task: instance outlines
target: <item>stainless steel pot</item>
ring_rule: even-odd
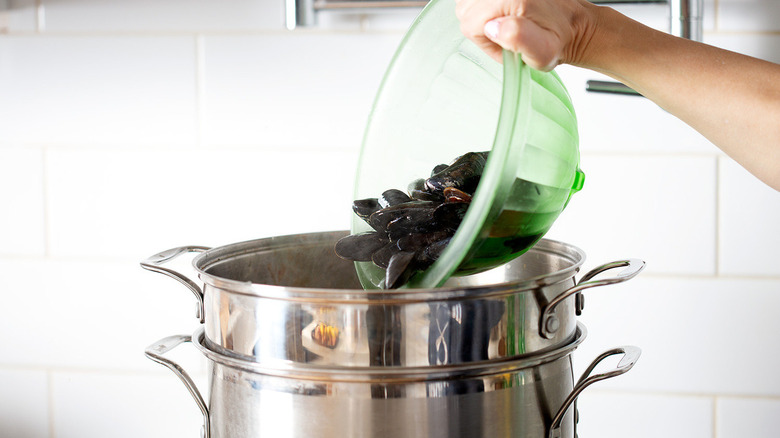
[[[607,351],[594,360],[575,385],[573,378],[571,353],[587,335],[580,324],[572,341],[562,347],[520,359],[506,359],[466,364],[425,367],[353,367],[327,366],[286,362],[271,366],[218,353],[207,347],[202,327],[192,336],[171,336],[149,346],[145,352],[149,358],[170,368],[185,384],[204,415],[203,435],[207,438],[470,438],[575,438],[576,409],[570,409],[581,392],[592,383],[628,372],[638,359],[641,351],[635,347],[623,347]],[[209,359],[209,396],[207,401],[183,368],[164,355],[183,342],[192,342]],[[605,358],[617,354],[625,355],[611,371],[591,376],[593,369]]]
[[[361,289],[353,264],[337,257],[333,249],[337,240],[348,233],[342,231],[282,236],[237,243],[212,249],[196,246],[175,248],[155,255],[141,263],[144,268],[171,276],[186,285],[197,296],[199,317],[205,326],[205,343],[212,351],[242,359],[270,364],[280,362],[342,366],[378,366],[421,367],[433,365],[451,365],[524,356],[554,349],[571,342],[575,335],[576,318],[583,306],[581,291],[588,288],[622,282],[632,278],[644,268],[644,261],[634,259],[612,262],[593,269],[576,282],[575,277],[585,259],[583,251],[571,245],[544,239],[524,255],[501,267],[475,275],[452,278],[440,289],[369,291]],[[191,261],[201,282],[166,266],[173,259],[191,252],[201,252]],[[613,268],[624,268],[613,276],[594,281],[596,275]]]

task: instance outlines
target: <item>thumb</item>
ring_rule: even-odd
[[[558,64],[559,58],[558,51],[559,39],[554,33],[540,26],[533,21],[523,17],[515,16],[505,16],[488,21],[484,27],[485,36],[503,48],[512,52],[521,53],[523,61],[534,69],[545,71],[550,71]]]

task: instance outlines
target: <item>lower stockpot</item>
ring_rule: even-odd
[[[204,415],[203,435],[207,438],[431,438],[575,438],[576,409],[570,409],[580,392],[592,383],[625,373],[635,364],[641,352],[635,347],[623,347],[607,351],[595,359],[576,383],[573,378],[571,353],[585,338],[585,328],[579,324],[572,341],[562,347],[520,359],[507,359],[426,367],[347,367],[304,364],[281,361],[264,364],[214,352],[206,345],[202,327],[192,336],[170,336],[148,347],[146,353],[149,358],[170,368],[186,385]],[[208,399],[204,397],[183,368],[164,355],[183,342],[192,342],[208,359],[210,370]],[[614,369],[597,375],[590,375],[599,362],[613,354],[625,354]]]
[[[175,248],[155,255],[141,263],[144,268],[163,273],[180,281],[193,291],[198,301],[199,316],[205,330],[204,342],[211,351],[258,363],[283,360],[301,364],[368,367],[383,366],[417,367],[464,364],[477,361],[506,359],[548,351],[570,343],[575,336],[577,315],[582,308],[582,289],[621,282],[634,277],[644,268],[644,262],[636,259],[616,261],[595,268],[575,282],[575,277],[585,259],[583,251],[569,244],[543,239],[524,255],[498,268],[475,275],[451,278],[441,289],[362,290],[353,263],[342,260],[334,252],[334,244],[348,232],[326,232],[267,238],[228,245],[211,249],[195,246]],[[201,281],[169,268],[169,261],[190,252],[201,252],[191,261]],[[615,276],[594,280],[594,276],[615,268],[622,268]]]

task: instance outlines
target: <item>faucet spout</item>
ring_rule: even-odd
[[[670,10],[670,24],[671,26],[670,33],[677,36],[697,41],[702,41],[702,28],[703,0],[669,0]]]

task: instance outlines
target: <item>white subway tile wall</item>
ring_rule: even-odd
[[[199,437],[202,418],[190,394],[170,371],[144,357],[144,347],[168,335],[192,333],[197,327],[193,294],[174,280],[142,270],[137,262],[161,250],[183,245],[215,246],[259,237],[349,228],[352,181],[363,128],[384,71],[418,9],[381,13],[323,13],[316,29],[285,30],[284,0],[183,1],[9,0],[0,12],[0,275],[4,280],[0,316],[0,437]],[[581,246],[589,255],[584,269],[630,257],[646,259],[647,270],[628,283],[588,291],[582,318],[590,335],[573,356],[577,374],[602,351],[625,343],[643,348],[643,356],[631,372],[588,389],[580,399],[580,437],[775,437],[780,409],[780,349],[778,345],[780,296],[780,195],[753,178],[695,131],[643,98],[586,93],[584,82],[604,76],[571,67],[558,68],[578,112],[585,186],[547,236]],[[705,42],[776,62],[780,61],[780,3],[774,0],[705,0]],[[656,28],[665,29],[669,18],[664,6],[621,5],[618,9]],[[206,360],[185,343],[174,354],[205,390]]]
[[[43,153],[40,149],[29,149],[11,146],[0,149],[0,205],[5,206],[0,217],[0,256],[24,255],[29,256],[45,256],[45,229]]]
[[[171,373],[159,375],[143,374],[113,374],[94,372],[76,372],[62,371],[53,373],[50,392],[54,409],[51,420],[57,437],[68,438],[81,438],[86,436],[126,438],[149,437],[169,437],[176,438],[199,437],[203,422],[203,418],[195,402],[177,378]]]
[[[400,34],[363,34],[359,33],[319,34],[299,32],[252,36],[205,36],[203,44],[203,111],[202,116],[203,144],[210,146],[238,145],[242,146],[339,148],[355,154],[362,138],[362,131],[376,91],[393,52],[400,40]]]
[[[720,193],[719,215],[720,219],[719,238],[720,247],[719,256],[720,271],[726,275],[757,276],[777,276],[778,270],[780,239],[780,232],[764,232],[780,224],[780,202],[777,202],[778,193],[756,179],[740,166],[724,156],[720,161],[719,171]]]
[[[46,31],[79,33],[86,32],[98,32],[102,33],[123,32],[141,33],[146,32],[210,32],[214,31],[245,32],[263,30],[280,30],[284,28],[284,1],[222,0],[217,2],[208,0],[167,0],[162,2],[153,0],[81,0],[77,1],[65,0],[47,0],[41,2],[45,9],[46,22],[45,27]]]
[[[246,149],[192,148],[188,150],[162,147],[113,150],[106,148],[52,148],[48,153],[48,175],[47,188],[51,255],[61,257],[145,257],[155,252],[182,245],[200,245],[211,246],[269,236],[348,228],[350,217],[352,173],[357,161],[357,149],[350,152],[312,148],[279,147],[264,145]],[[298,122],[288,124],[290,131],[299,131]]]
[[[588,328],[589,338],[577,351],[575,368],[584,369],[592,358],[612,347],[627,344],[639,346],[643,351],[642,357],[634,368],[622,378],[601,382],[598,388],[666,394],[757,396],[780,397],[780,380],[773,375],[780,365],[780,355],[769,339],[780,331],[780,321],[773,316],[780,303],[780,279],[723,278],[712,276],[641,275],[624,284],[601,287],[585,293],[585,308],[580,320]]]
[[[586,84],[588,80],[605,80],[612,81],[612,79],[598,73],[569,66],[560,66],[556,70],[568,88],[577,113],[580,138],[580,148],[582,152],[607,152],[623,155],[627,153],[668,153],[678,155],[684,153],[711,156],[717,153],[718,149],[693,129],[648,100],[638,96],[586,92]]]
[[[616,438],[655,438],[668,437],[713,438],[713,401],[710,397],[694,396],[677,396],[662,394],[634,394],[626,392],[613,392],[593,389],[585,391],[579,398],[578,408],[581,420],[577,432],[579,437]]]
[[[777,428],[775,424],[780,413],[780,403],[777,399],[755,398],[742,398],[725,397],[717,399],[717,425],[719,432],[718,438],[739,438],[743,437],[760,438],[773,438],[777,436]]]
[[[74,36],[26,35],[18,36],[11,34],[0,39],[0,60],[3,64],[0,74],[0,118],[3,122],[3,141],[26,145],[97,145],[103,147],[123,145],[129,147],[143,145],[187,146],[193,144],[196,138],[195,85],[195,38],[190,36],[156,36],[78,35]]]
[[[16,437],[45,438],[49,436],[50,428],[50,414],[48,401],[50,392],[49,376],[46,370],[34,370],[7,368],[1,368],[0,373],[0,385],[2,389],[0,393],[0,436],[7,437]]]
[[[575,244],[587,252],[591,263],[599,264],[626,257],[645,258],[648,262],[647,273],[657,273],[687,275],[711,275],[715,273],[716,229],[716,158],[705,156],[634,154],[614,155],[583,152],[580,165],[586,174],[584,190],[573,197],[566,211],[553,226],[547,237]],[[663,237],[674,233],[674,242]],[[686,230],[679,233],[671,230]]]
[[[776,19],[780,13],[780,2],[773,0],[718,0],[718,29],[727,32],[776,32],[780,31],[780,22]]]

